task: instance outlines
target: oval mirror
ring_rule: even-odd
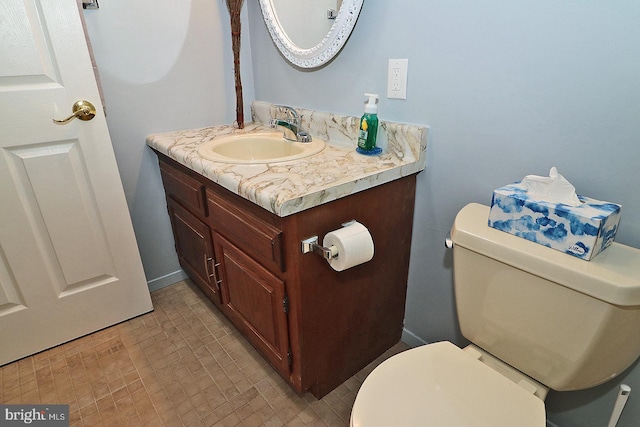
[[[317,68],[330,60],[342,49],[355,25],[364,0],[260,0],[260,5],[264,19],[271,37],[279,50],[292,64],[302,68]]]

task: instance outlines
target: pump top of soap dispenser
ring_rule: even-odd
[[[377,104],[378,102],[379,95],[377,94],[365,93],[364,95],[369,98],[368,99],[365,103],[365,113],[372,114],[377,114],[378,108]]]

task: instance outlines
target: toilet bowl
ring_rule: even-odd
[[[640,257],[640,250],[615,243],[589,262],[486,226],[490,207],[470,203],[458,213],[452,227],[454,289],[457,314],[461,332],[472,344],[462,349],[447,341],[420,346],[395,355],[382,363],[366,378],[356,397],[351,416],[351,427],[414,427],[545,427],[544,399],[548,390],[566,391],[590,388],[610,380],[630,366],[640,355]]]
[[[464,350],[447,341],[443,341],[414,348],[395,355],[382,363],[366,378],[355,400],[351,416],[351,427],[413,427],[420,426],[455,427],[471,426],[480,427],[545,427],[544,402],[534,394],[535,389],[528,381],[520,385],[481,362],[477,357],[476,349],[471,347]]]

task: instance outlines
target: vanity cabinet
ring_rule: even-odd
[[[238,329],[266,358],[281,375],[288,377],[290,372],[291,355],[288,337],[287,310],[287,296],[285,290],[284,265],[281,241],[282,231],[261,214],[257,215],[225,197],[225,192],[212,186],[206,188],[200,177],[167,160],[159,163],[167,201],[167,209],[171,222],[178,259],[182,267],[192,280]]]
[[[280,217],[229,191],[157,151],[179,260],[186,273],[290,385],[298,392],[309,391],[319,399],[352,376],[400,340],[403,326],[415,192],[415,174],[284,217]],[[375,254],[371,261],[341,272],[334,271],[325,260],[314,254],[301,254],[301,241],[316,235],[322,240],[324,234],[355,218],[368,228],[374,240]]]

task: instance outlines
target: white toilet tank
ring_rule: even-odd
[[[459,212],[451,230],[454,252],[454,283],[458,317],[463,335],[475,344],[512,366],[554,390],[576,390],[596,386],[618,375],[635,361],[640,354],[640,250],[615,243],[588,262],[487,226],[489,207],[470,203]]]

